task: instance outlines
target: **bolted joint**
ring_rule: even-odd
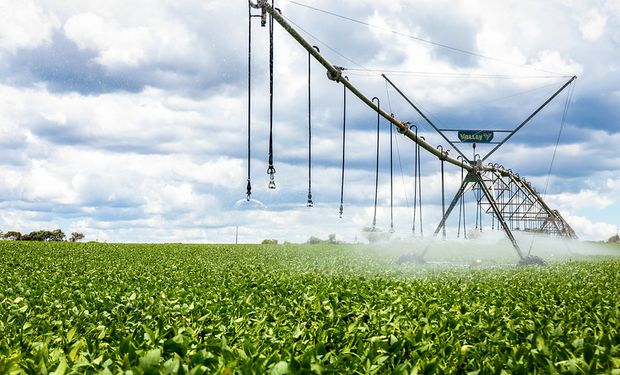
[[[346,68],[334,65],[333,66],[333,67],[336,72],[335,72],[331,70],[327,70],[327,78],[338,83],[342,80],[342,73],[345,69]]]
[[[439,158],[441,161],[445,161],[447,159],[449,150],[444,150],[443,146],[439,145],[436,147],[438,151],[439,150],[440,153]]]
[[[257,7],[261,8],[261,27],[265,27],[267,24],[267,8],[268,4],[267,0],[257,0]]]

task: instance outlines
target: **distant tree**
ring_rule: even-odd
[[[77,242],[85,238],[84,234],[79,232],[72,232],[69,241],[72,242]]]
[[[26,235],[21,236],[21,240],[30,241],[41,241],[60,242],[64,241],[66,237],[64,233],[61,229],[51,230],[53,231],[45,230],[40,230],[34,231]]]
[[[611,237],[606,241],[609,243],[620,243],[620,236],[617,234]]]
[[[263,244],[278,244],[278,240],[276,239],[265,239],[260,243]]]
[[[51,234],[48,240],[48,241],[52,241],[59,242],[65,241],[66,237],[66,236],[62,230],[61,229],[58,229],[51,231]]]
[[[14,240],[21,240],[22,236],[22,234],[18,231],[8,231],[2,235],[3,240],[4,239],[16,241]]]
[[[389,240],[390,236],[390,234],[385,232],[383,232],[379,229],[375,227],[365,227],[361,230],[365,238],[371,243],[383,242]]]
[[[26,241],[43,241],[47,238],[49,231],[45,230],[36,230],[38,231],[33,231],[29,233],[22,236],[21,240]]]
[[[325,242],[318,237],[312,236],[305,242],[308,244],[320,244]]]
[[[342,244],[343,242],[336,239],[336,234],[333,233],[328,235],[328,239],[324,240],[314,236],[312,236],[305,242],[308,244]]]

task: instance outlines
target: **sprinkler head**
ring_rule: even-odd
[[[546,265],[546,263],[543,258],[533,255],[528,255],[519,261],[518,264],[520,266],[528,266],[533,265],[538,266],[542,266]]]
[[[247,180],[246,193],[246,197],[247,201],[250,201],[252,192],[251,191],[251,184],[250,179]]]

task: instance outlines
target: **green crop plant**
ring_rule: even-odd
[[[1,241],[0,252],[0,373],[162,373],[221,374],[242,373],[479,373],[483,374],[582,373],[620,373],[620,259],[608,257],[551,264],[545,267],[513,267],[475,268],[429,265],[397,265],[392,262],[396,255],[367,246],[335,245],[150,245],[83,243],[38,243]]]

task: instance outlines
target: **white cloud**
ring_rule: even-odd
[[[542,50],[537,56],[532,59],[531,64],[532,67],[541,71],[551,71],[562,72],[566,74],[577,75],[581,75],[583,71],[583,66],[574,61],[570,58],[563,57],[558,51],[548,50]]]
[[[159,61],[173,62],[173,59],[188,59],[189,55],[200,50],[200,46],[196,45],[195,37],[187,30],[185,26],[176,21],[158,18],[146,20],[137,25],[121,25],[114,19],[107,19],[91,12],[87,12],[71,16],[64,25],[65,35],[82,49],[90,49],[97,52],[96,62],[112,70],[127,67],[137,67],[150,62]]]
[[[590,9],[586,14],[579,18],[579,28],[581,32],[583,38],[587,41],[595,41],[602,37],[604,34],[607,21],[607,16],[603,15],[596,9]]]
[[[563,193],[547,196],[546,199],[555,206],[564,208],[572,212],[581,208],[595,208],[600,209],[608,207],[616,201],[605,194],[603,194],[599,191],[589,190],[583,190],[576,193]]]
[[[43,9],[34,2],[30,0],[4,0],[0,2],[0,50],[4,49],[14,54],[19,49],[33,48],[50,42],[53,32],[60,26],[59,21],[54,14]]]
[[[153,39],[148,29],[143,27],[121,27],[112,22],[107,22],[99,16],[92,13],[82,13],[72,17],[64,24],[65,35],[83,49],[91,49],[98,52],[97,63],[113,68],[124,66],[136,66],[147,60],[147,48],[153,43]]]
[[[191,183],[182,183],[175,185],[171,185],[167,183],[157,183],[148,186],[146,191],[142,191],[145,199],[145,213],[150,214],[161,214],[173,211],[177,212],[181,210],[186,211],[190,210],[205,211],[205,206],[200,201],[200,197],[194,194]]]
[[[73,192],[70,188],[68,181],[65,180],[65,173],[60,166],[55,166],[46,162],[34,162],[29,172],[22,179],[21,184],[23,191],[22,195],[23,199],[30,201],[55,201],[61,203],[70,203],[75,202]]]
[[[526,58],[522,52],[516,47],[512,43],[508,43],[509,35],[506,35],[504,30],[503,32],[495,29],[487,28],[483,28],[477,35],[477,43],[482,54],[490,56],[500,56],[504,60],[513,62],[517,64],[526,64]]]
[[[617,227],[615,225],[605,222],[595,221],[583,216],[563,215],[566,221],[575,229],[582,240],[603,240],[608,238],[615,233]]]

